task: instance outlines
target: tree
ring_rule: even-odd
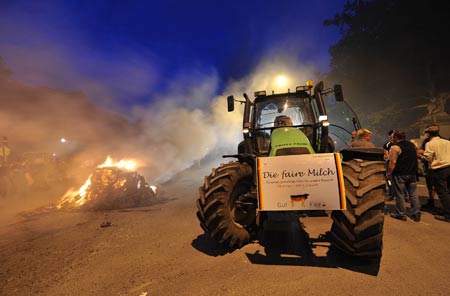
[[[331,58],[329,79],[340,81],[346,88],[347,95],[358,110],[371,110],[377,112],[397,110],[394,114],[396,121],[387,127],[371,122],[378,128],[388,129],[399,123],[406,124],[427,113],[427,108],[412,108],[415,106],[427,103],[426,99],[445,97],[450,90],[450,43],[445,41],[450,27],[449,2],[441,1],[378,0],[370,1],[354,0],[346,3],[342,12],[337,14],[333,19],[324,21],[326,26],[338,26],[342,37],[330,50]]]

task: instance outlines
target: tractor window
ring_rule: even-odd
[[[293,125],[306,125],[314,123],[314,114],[312,110],[309,98],[301,98],[293,96],[285,96],[281,97],[274,97],[255,104],[255,129],[270,129],[274,127],[274,123],[276,116],[285,115],[291,118]]]
[[[329,135],[332,139],[335,145],[335,150],[339,151],[347,147],[350,141],[351,137],[351,133],[355,128],[353,122],[354,117],[357,121],[357,117],[349,105],[344,101],[336,101],[332,92],[329,94],[323,97],[328,117],[328,121],[330,122],[329,131]]]

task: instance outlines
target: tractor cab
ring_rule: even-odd
[[[311,143],[313,143],[313,130],[317,122],[311,98],[304,92],[299,93],[265,96],[257,96],[254,102],[253,115],[253,127],[250,137],[254,138],[254,149],[261,155],[267,154],[271,156],[292,154],[315,153]]]
[[[297,87],[295,92],[266,95],[266,91],[258,91],[254,93],[255,97],[253,101],[249,100],[248,96],[244,94],[245,101],[235,100],[232,96],[228,97],[228,111],[234,111],[234,100],[245,104],[243,128],[244,140],[238,147],[238,154],[250,154],[258,156],[273,156],[295,154],[333,152],[337,149],[343,149],[349,141],[351,136],[351,131],[359,125],[357,117],[343,99],[341,86],[337,85],[333,88],[323,90],[323,82],[318,83],[313,91],[312,82],[308,81],[306,85]],[[336,114],[328,115],[327,109]],[[330,125],[330,118],[334,119]],[[285,118],[285,122],[279,121]]]

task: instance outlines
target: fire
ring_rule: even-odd
[[[91,184],[91,179],[92,175],[90,175],[87,180],[79,189],[80,190],[75,190],[72,188],[67,191],[61,198],[56,206],[59,210],[60,209],[66,204],[73,204],[79,206],[80,206],[86,203],[87,190]]]
[[[95,173],[90,175],[84,184],[77,190],[73,188],[69,189],[60,199],[56,206],[59,209],[66,207],[80,207],[84,205],[92,199],[108,197],[112,196],[112,199],[127,196],[124,192],[135,196],[145,194],[145,190],[151,190],[155,195],[157,187],[148,185],[143,178],[135,170],[137,166],[137,162],[133,160],[121,160],[115,163],[109,155],[102,164],[98,165]],[[135,189],[131,190],[130,185]]]
[[[111,167],[116,167],[121,169],[125,169],[130,171],[134,171],[135,170],[137,166],[137,162],[133,160],[121,160],[118,162],[114,163],[110,156],[107,156],[105,162],[97,166],[98,168]]]

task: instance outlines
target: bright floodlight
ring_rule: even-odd
[[[66,139],[65,138],[61,138],[60,141],[61,143],[65,143],[66,141]]]
[[[287,80],[286,76],[282,75],[280,75],[276,77],[276,83],[279,87],[283,87],[286,86],[287,82]]]

